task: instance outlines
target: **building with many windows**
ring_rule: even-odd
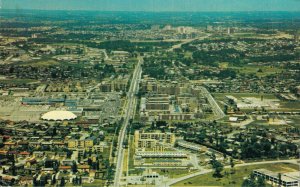
[[[135,147],[138,148],[153,148],[157,146],[159,144],[169,144],[174,145],[176,140],[175,136],[176,135],[172,133],[168,133],[154,132],[148,133],[137,131],[135,131]]]
[[[254,170],[253,172],[256,177],[263,177],[265,180],[273,185],[279,185],[283,187],[300,187],[300,182],[299,184],[300,179],[299,172],[294,172],[284,173],[279,175],[279,173],[276,173],[266,169],[256,169],[258,170]]]

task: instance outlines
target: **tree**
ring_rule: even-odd
[[[281,173],[278,173],[278,187],[280,187],[282,182],[282,178],[281,180],[282,176],[281,178]]]
[[[72,168],[73,173],[76,173],[77,171],[77,165],[75,161],[73,161]]]
[[[213,167],[215,171],[214,172],[214,176],[219,177],[223,176],[222,175],[221,173],[223,170],[223,166],[219,161],[215,161],[213,164]]]
[[[15,163],[15,159],[13,155],[12,160],[12,167],[11,168],[13,177],[14,176],[16,176],[16,170]]]
[[[66,150],[67,154],[67,158],[71,158],[71,157],[73,153],[71,150],[68,149]]]
[[[41,187],[45,186],[45,181],[41,176],[41,180],[39,181],[39,185],[37,185]]]
[[[82,162],[81,161],[81,157],[82,156],[78,155],[78,163]]]
[[[242,184],[242,187],[256,187],[256,186],[254,182],[255,181],[253,181],[249,179],[245,179]]]
[[[260,187],[265,187],[266,186],[265,181],[265,179],[263,177],[259,176],[257,180],[257,186]]]
[[[235,166],[233,158],[231,156],[230,161],[231,172],[233,175],[234,171],[234,164]]]
[[[33,186],[38,186],[38,184],[36,176],[34,176],[33,179]]]
[[[82,176],[80,176],[79,179],[79,185],[83,184],[82,183]]]
[[[203,143],[205,141],[206,135],[206,130],[204,129],[203,128],[200,132],[199,137],[198,138],[200,143]]]
[[[91,158],[88,158],[88,165],[91,166],[92,166],[92,162],[93,163]]]
[[[226,105],[224,105],[224,113],[227,114],[228,110],[228,106]]]
[[[55,173],[54,175],[53,173],[51,181],[51,185],[55,185],[56,183]]]
[[[86,159],[87,157],[87,153],[88,152],[84,151],[83,158]]]
[[[223,166],[220,162],[216,160],[216,156],[214,154],[211,156],[210,165],[211,163],[213,170],[214,168],[214,172],[213,176],[216,177],[222,177],[221,171],[222,173],[223,169]]]
[[[60,187],[64,187],[65,185],[65,181],[64,177],[61,178]]]

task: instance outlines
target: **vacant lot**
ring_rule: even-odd
[[[277,164],[270,164],[258,165],[239,167],[235,168],[235,173],[231,175],[230,173],[230,169],[225,169],[225,171],[223,171],[223,178],[214,178],[211,173],[192,178],[178,183],[173,186],[219,186],[234,187],[241,186],[242,183],[244,179],[242,178],[249,176],[253,170],[263,168],[276,172],[291,172],[298,171],[298,166],[296,165],[285,163],[279,163]]]
[[[230,67],[230,68],[235,70],[240,73],[245,74],[255,74],[259,77],[264,77],[269,75],[281,73],[283,70],[282,68],[271,66],[246,66],[248,65],[241,67]]]

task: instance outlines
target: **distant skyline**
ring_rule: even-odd
[[[50,10],[87,10],[110,11],[148,11],[152,12],[167,11],[193,11],[197,12],[206,11],[300,11],[300,0],[0,0],[0,6],[4,9],[27,9]]]

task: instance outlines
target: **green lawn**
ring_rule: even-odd
[[[293,121],[293,125],[292,123],[291,125],[297,128],[300,128],[300,118],[298,117],[289,117],[290,120]]]
[[[28,66],[39,67],[43,67],[53,65],[59,65],[59,62],[55,60],[50,57],[43,57],[43,58],[36,60],[32,60],[27,62],[23,62],[18,65]]]
[[[300,110],[300,102],[280,102],[280,108],[283,108],[296,110]]]
[[[9,84],[7,83],[16,84],[26,84],[30,83],[37,82],[37,80],[29,79],[3,79],[5,80],[0,80],[0,83]]]
[[[88,183],[81,185],[84,187],[93,187],[104,186],[105,182],[105,181],[98,179],[97,179],[92,183]]]
[[[283,69],[279,67],[267,66],[250,66],[244,65],[246,66],[240,67],[233,66],[229,67],[229,68],[233,69],[240,73],[245,74],[255,74],[259,77],[263,77],[274,74],[279,73],[280,73],[284,70]],[[259,71],[260,70],[262,71]]]
[[[284,126],[282,125],[270,125],[264,121],[255,120],[255,121],[251,123],[248,125],[246,126],[249,128],[253,127],[254,128],[258,127],[257,128],[273,129],[280,129]]]
[[[163,175],[167,176],[171,178],[178,178],[192,173],[194,172],[192,170],[189,174],[189,170],[187,169],[154,169],[151,171],[154,171],[162,175]]]
[[[248,177],[254,169],[264,168],[275,172],[286,172],[297,171],[299,166],[295,165],[286,163],[279,163],[277,164],[270,164],[258,165],[239,167],[235,168],[235,173],[231,175],[229,174],[231,169],[227,169],[223,171],[223,178],[214,178],[211,173],[203,175],[186,180],[179,182],[172,186],[217,186],[236,187],[241,186],[244,177]]]

